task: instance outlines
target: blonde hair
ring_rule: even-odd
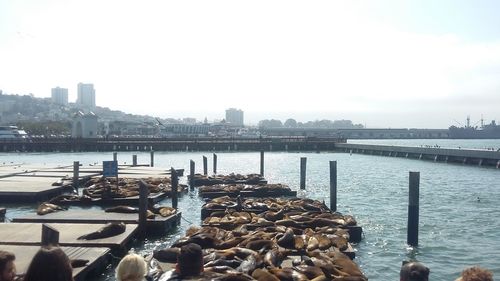
[[[147,265],[143,257],[139,255],[135,254],[128,254],[120,261],[115,271],[115,276],[118,281],[136,281],[143,280],[147,273]]]

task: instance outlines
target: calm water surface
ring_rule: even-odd
[[[343,153],[290,153],[272,152],[265,155],[265,176],[270,183],[285,183],[298,190],[300,157],[307,157],[307,190],[299,195],[329,202],[329,182],[328,169],[329,161],[336,160],[338,164],[338,210],[355,216],[364,231],[364,239],[356,246],[357,254],[356,260],[370,280],[397,280],[401,261],[411,259],[419,260],[430,267],[432,280],[454,280],[465,266],[479,265],[491,269],[498,278],[500,271],[498,260],[500,256],[500,211],[498,207],[500,200],[500,171],[495,169],[408,159]],[[135,243],[132,250],[142,253],[149,253],[152,249],[166,247],[182,236],[191,223],[199,226],[202,201],[193,193],[180,198],[179,206],[184,216],[180,227],[166,236]],[[39,154],[2,154],[0,156],[0,162],[9,162],[39,164],[70,164],[77,160],[86,165],[112,159],[112,153],[61,153]],[[420,221],[419,246],[416,250],[406,246],[406,223],[408,195],[408,171],[419,171],[421,179],[420,186]],[[259,153],[233,153],[218,153],[218,172],[224,174],[232,172],[241,173],[259,173]],[[202,155],[211,156],[211,153],[191,152],[155,152],[155,163],[157,167],[189,169],[189,159],[196,160],[196,172],[201,172]],[[8,205],[8,218],[34,211],[35,205]],[[131,162],[133,153],[118,153],[119,163]],[[140,163],[149,163],[149,153],[137,152]],[[99,280],[114,280],[112,266]],[[209,158],[209,170],[213,169]],[[167,198],[164,204],[171,204]]]

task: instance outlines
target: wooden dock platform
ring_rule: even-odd
[[[101,210],[71,210],[61,211],[40,216],[36,214],[28,215],[21,217],[12,218],[12,222],[55,223],[98,224],[102,224],[110,222],[123,222],[127,224],[137,224],[139,219],[139,215],[134,213],[130,214],[124,213],[107,213]],[[163,217],[158,215],[153,219],[147,219],[147,234],[161,234],[166,233],[173,229],[180,224],[181,212],[180,212],[168,217]]]
[[[283,196],[292,197],[297,197],[297,191],[288,190],[282,189],[277,189],[275,190],[261,191],[257,190],[253,191],[248,191],[244,190],[240,191],[226,192],[223,191],[219,192],[198,192],[199,196],[205,198],[215,198],[224,196],[235,197],[240,196],[244,198],[251,197],[279,197]]]
[[[138,226],[134,224],[127,224],[125,232],[115,236],[101,239],[89,240],[78,240],[77,238],[83,235],[98,230],[106,224],[85,224],[51,223],[47,224],[59,232],[59,245],[63,246],[84,247],[106,247],[117,251],[124,252],[126,246],[131,240],[138,230]],[[42,223],[0,223],[0,245],[12,245],[41,246]]]
[[[73,276],[75,281],[80,281],[87,280],[91,277],[100,274],[109,263],[109,254],[110,250],[107,248],[94,248],[72,247],[60,247],[70,259],[80,259],[89,260],[87,265],[83,267],[73,269]],[[16,256],[15,265],[16,263],[17,274],[21,275],[25,274],[32,259],[36,253],[41,248],[37,246],[3,245],[2,244],[1,249],[7,251],[13,252]]]
[[[62,201],[57,205],[70,206],[116,206],[120,205],[133,206],[138,206],[139,200],[139,195],[123,198],[111,198],[107,199],[99,198],[93,198],[89,201],[69,200]],[[148,197],[148,201],[153,204],[155,204],[159,202],[168,196],[169,196],[170,192],[161,192],[157,193],[151,193]]]
[[[9,177],[0,178],[0,202],[8,203],[33,202],[46,200],[72,189],[71,186],[51,186],[55,182],[54,178],[42,177],[33,177],[11,176]]]

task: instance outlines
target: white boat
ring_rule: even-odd
[[[29,138],[29,135],[23,130],[18,129],[17,126],[0,126],[0,139],[25,139]]]

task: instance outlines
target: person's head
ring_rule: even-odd
[[[135,254],[129,254],[122,258],[117,267],[115,272],[115,276],[118,281],[136,281],[143,280],[147,274],[147,265],[143,257],[139,255]]]
[[[10,281],[14,280],[16,273],[16,269],[14,264],[15,256],[13,253],[5,251],[0,251],[0,281]]]
[[[25,274],[24,281],[73,281],[73,273],[69,258],[59,247],[51,247],[44,247],[40,248],[33,258]]]
[[[404,264],[401,268],[400,275],[400,281],[428,281],[429,273],[429,268],[418,262],[409,262]]]
[[[455,280],[457,281],[493,281],[493,275],[491,271],[478,267],[474,267],[468,268],[462,271],[461,275],[462,276]]]
[[[192,243],[187,244],[181,247],[179,255],[178,254],[177,269],[178,273],[183,276],[195,276],[200,274],[203,270],[203,257],[202,248],[198,244]]]

